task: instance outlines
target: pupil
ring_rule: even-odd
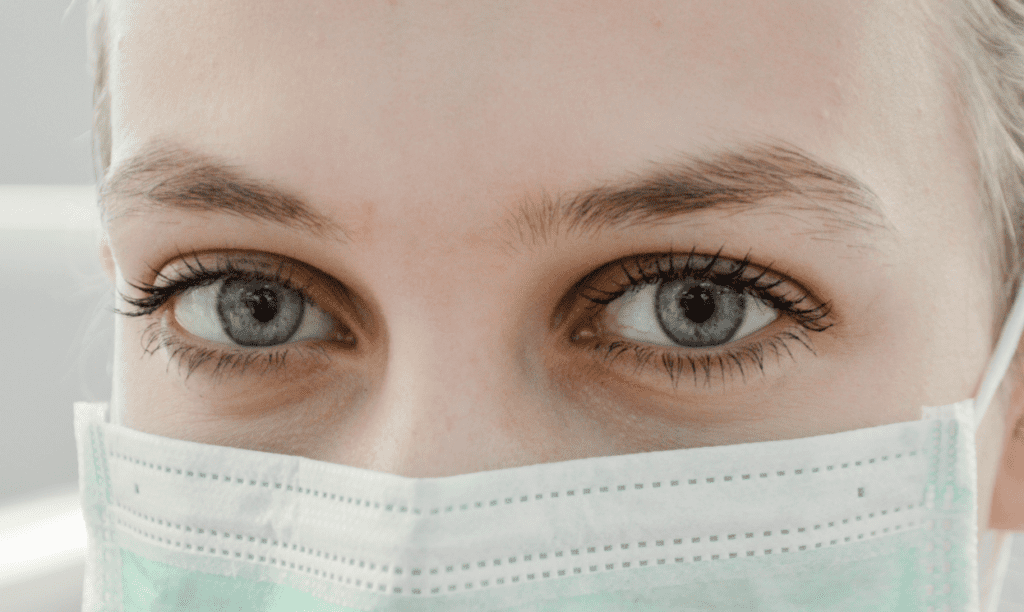
[[[680,297],[680,304],[686,317],[697,323],[702,323],[712,317],[715,311],[715,307],[714,298],[711,291],[701,286],[695,286],[690,289]]]
[[[262,323],[267,323],[276,316],[278,309],[278,301],[275,293],[265,288],[261,288],[246,297],[245,302],[249,309],[253,317]]]

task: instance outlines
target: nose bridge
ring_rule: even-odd
[[[394,290],[381,298],[388,340],[382,375],[375,392],[367,399],[356,431],[344,441],[360,447],[361,467],[413,477],[430,477],[468,473],[523,462],[522,437],[511,424],[520,420],[524,414],[540,412],[537,396],[524,391],[509,338],[504,299],[488,290],[486,281],[474,282],[466,277],[480,277],[479,271],[449,270],[443,274],[429,272],[417,279],[389,283]]]
[[[493,351],[480,350],[478,346],[467,350],[457,345],[463,342],[435,342],[440,329],[417,336],[393,342],[381,385],[365,407],[366,418],[359,429],[359,445],[373,452],[360,454],[371,462],[365,468],[413,477],[434,477],[473,472],[501,467],[522,454],[518,451],[520,435],[508,425],[510,413],[520,414],[537,409],[527,405],[531,399],[523,394],[509,392],[514,382],[501,374],[504,368]]]
[[[464,256],[425,258],[418,269],[409,264],[383,298],[385,323],[388,330],[388,348],[387,380],[415,382],[417,387],[429,388],[432,382],[443,387],[457,380],[469,383],[464,377],[470,374],[479,385],[496,375],[502,356],[510,349],[505,345],[505,321],[509,320],[505,301],[495,293],[492,280],[478,262],[466,261]]]
[[[384,393],[394,384],[414,394],[421,400],[443,394],[451,400],[472,396],[494,387],[511,375],[509,357],[511,352],[509,326],[516,308],[501,289],[509,285],[504,262],[495,259],[477,235],[468,228],[435,228],[429,242],[434,247],[424,249],[407,241],[405,251],[388,269],[378,288],[384,323],[388,330],[387,362]],[[419,231],[408,231],[409,236],[416,234],[422,248],[429,229],[420,224]]]
[[[334,458],[342,463],[413,477],[436,477],[532,463],[547,452],[543,447],[544,431],[564,434],[563,420],[538,386],[538,374],[529,362],[527,344],[539,339],[522,320],[530,306],[515,290],[524,286],[515,264],[493,241],[489,216],[469,213],[454,219],[417,213],[426,209],[413,207],[410,214],[395,217],[386,224],[387,239],[376,242],[381,250],[359,254],[366,259],[365,269],[372,270],[365,290],[371,293],[385,334],[384,359],[364,400],[332,444]]]
[[[405,334],[395,329],[391,337],[381,396],[389,401],[402,401],[411,410],[423,410],[443,404],[453,408],[468,403],[479,405],[482,409],[500,385],[512,376],[502,354],[509,348],[501,346],[500,334],[493,328],[483,328],[479,318],[453,311],[450,315],[427,322],[417,321],[405,326]]]

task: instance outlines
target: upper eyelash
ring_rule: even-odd
[[[806,302],[814,302],[806,291],[793,297],[777,288],[785,282],[784,277],[768,266],[758,266],[760,273],[751,274],[752,265],[748,254],[740,261],[720,257],[724,246],[714,256],[698,255],[711,260],[704,266],[694,264],[695,248],[690,251],[683,266],[675,265],[682,255],[675,253],[632,256],[595,270],[578,284],[578,295],[593,303],[587,310],[595,310],[608,304],[636,287],[686,278],[705,279],[738,291],[749,291],[797,321],[801,327],[783,331],[774,337],[766,338],[744,346],[721,349],[717,352],[692,354],[667,347],[646,346],[632,341],[597,338],[585,343],[605,360],[610,362],[627,353],[633,353],[636,373],[652,364],[657,364],[666,372],[675,389],[689,369],[695,386],[699,385],[698,379],[703,378],[706,384],[711,381],[714,371],[720,371],[724,383],[726,373],[738,369],[745,382],[744,362],[750,363],[763,373],[765,353],[770,350],[779,358],[784,350],[791,358],[795,358],[788,345],[789,340],[797,342],[816,355],[807,331],[824,331],[834,324],[825,321],[831,311],[830,301],[814,306],[801,306]],[[618,286],[610,290],[597,287],[596,281],[605,277],[617,264],[627,281],[611,281]],[[723,259],[734,266],[729,272],[722,272],[715,269]],[[774,282],[766,277],[778,278]]]
[[[218,267],[213,270],[206,268],[195,253],[189,255],[194,259],[194,264],[189,262],[187,258],[183,260],[188,272],[183,272],[176,278],[171,278],[151,268],[158,278],[166,279],[167,284],[159,286],[147,283],[136,284],[128,282],[130,286],[147,295],[143,298],[132,298],[118,292],[122,299],[137,310],[125,312],[115,309],[116,314],[133,317],[151,315],[173,297],[188,289],[214,283],[222,279],[253,280],[262,280],[269,281],[300,293],[304,299],[309,299],[305,286],[301,286],[292,281],[292,275],[281,272],[286,269],[291,270],[284,262],[280,262],[276,271],[268,273],[242,268],[230,257],[218,256]]]
[[[114,307],[113,312],[125,316],[136,317],[150,315],[172,298],[188,289],[208,285],[223,279],[256,280],[269,281],[301,294],[304,300],[310,300],[305,286],[293,282],[291,272],[294,268],[281,261],[274,272],[261,272],[240,267],[231,256],[217,255],[218,267],[209,270],[200,260],[196,252],[185,255],[179,252],[187,270],[173,279],[150,267],[155,275],[168,283],[160,286],[147,283],[127,283],[147,296],[143,298],[131,298],[118,291],[122,299],[137,309],[125,312]],[[187,366],[187,378],[204,363],[215,360],[216,364],[211,376],[215,378],[220,374],[240,367],[243,372],[256,361],[265,362],[264,375],[269,371],[284,368],[287,357],[294,348],[269,346],[262,350],[235,350],[202,348],[180,338],[176,334],[155,323],[146,329],[145,353],[152,354],[164,347],[172,354],[169,362],[176,360]],[[314,345],[315,357],[324,358],[323,348]],[[189,257],[193,258],[193,264],[188,261]]]
[[[741,291],[750,291],[800,323],[805,330],[789,331],[754,345],[710,355],[691,356],[622,341],[598,342],[594,348],[611,360],[630,350],[636,353],[639,369],[656,360],[667,371],[675,387],[688,365],[697,383],[697,371],[701,369],[708,380],[715,362],[722,373],[734,363],[743,374],[742,360],[749,360],[763,370],[763,349],[769,348],[780,354],[780,347],[792,356],[786,343],[788,339],[797,341],[813,352],[805,331],[823,331],[833,325],[824,321],[831,311],[830,302],[808,307],[800,306],[811,298],[806,292],[794,297],[776,290],[783,280],[764,280],[768,277],[781,277],[769,266],[759,266],[760,272],[752,275],[749,254],[739,261],[722,258],[720,249],[705,266],[694,265],[695,249],[690,252],[682,267],[675,264],[681,255],[674,253],[633,256],[617,262],[627,279],[611,291],[600,289],[586,281],[607,270],[607,265],[595,271],[581,282],[580,295],[597,306],[605,306],[636,286],[685,278],[705,279]],[[267,273],[239,267],[231,257],[218,255],[218,267],[212,270],[205,267],[195,253],[190,253],[194,264],[179,252],[188,271],[180,273],[177,278],[170,278],[151,268],[155,275],[168,281],[165,285],[127,283],[147,296],[143,298],[132,298],[118,292],[124,301],[137,309],[127,312],[114,309],[114,313],[135,317],[152,314],[173,297],[190,288],[202,286],[224,279],[266,280],[298,292],[308,300],[307,288],[292,281],[292,276],[281,271],[294,269],[282,261],[276,271]],[[255,359],[266,358],[268,368],[283,367],[289,349],[278,350],[268,346],[267,351],[230,351],[199,348],[177,338],[166,329],[154,333],[150,341],[174,351],[174,356],[188,361],[189,375],[205,361],[218,357],[216,372],[241,365],[243,370]],[[714,270],[723,259],[734,266],[729,272]]]
[[[606,268],[597,271],[582,282],[581,296],[596,305],[605,306],[636,287],[686,278],[709,280],[717,284],[729,287],[740,292],[751,291],[778,310],[791,316],[807,329],[813,331],[823,331],[833,325],[824,321],[831,311],[831,302],[826,302],[813,306],[800,306],[811,299],[807,293],[792,297],[775,289],[784,282],[771,266],[759,266],[760,272],[751,276],[749,272],[753,266],[748,254],[738,261],[721,257],[721,247],[704,267],[692,263],[697,250],[690,250],[685,263],[682,267],[675,266],[680,254],[670,252],[666,254],[633,256],[616,263],[629,281],[618,283],[616,289],[609,291],[594,286],[591,279]],[[735,268],[728,272],[714,271],[721,261],[734,264]],[[766,277],[778,277],[773,281],[765,281]],[[636,264],[632,270],[629,264]]]

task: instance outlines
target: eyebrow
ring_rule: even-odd
[[[573,193],[543,194],[539,201],[524,199],[503,222],[506,247],[531,246],[549,242],[555,236],[660,224],[695,212],[712,209],[728,213],[760,211],[791,216],[809,225],[812,239],[849,242],[854,233],[865,239],[883,232],[896,233],[879,198],[866,184],[839,168],[819,161],[786,141],[768,140],[715,151],[706,155],[687,154],[672,162],[650,163],[651,168],[620,181],[614,181]],[[115,168],[99,188],[99,205],[104,226],[118,218],[156,210],[211,211],[266,221],[343,243],[351,242],[343,225],[316,210],[298,196],[267,181],[255,179],[239,167],[208,155],[201,155],[167,141],[156,141]],[[870,248],[870,241],[859,243]]]
[[[739,146],[720,149],[707,154],[684,154],[669,162],[650,162],[650,170],[634,173],[624,181],[615,181],[570,194],[551,195],[544,193],[539,200],[525,201],[505,222],[505,232],[516,237],[505,246],[532,245],[548,242],[555,236],[662,224],[699,211],[714,210],[728,214],[758,212],[782,215],[805,224],[808,229],[799,231],[814,240],[843,243],[852,248],[875,249],[875,239],[883,237],[894,238],[898,233],[887,215],[882,201],[869,186],[844,170],[816,159],[792,144],[778,139],[767,139]]]
[[[349,235],[341,224],[316,210],[297,195],[268,181],[253,178],[241,168],[208,155],[202,155],[167,141],[154,141],[111,171],[98,190],[98,201],[103,227],[119,218],[160,210],[173,210],[187,212],[215,212],[235,215],[252,220],[262,220],[338,242],[349,243]]]

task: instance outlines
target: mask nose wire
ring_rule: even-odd
[[[1002,381],[1016,351],[1024,328],[1024,278],[1019,283],[1018,289],[1012,306],[1005,322],[991,359],[987,367],[979,389],[975,397],[975,429],[980,425],[998,388]]]

